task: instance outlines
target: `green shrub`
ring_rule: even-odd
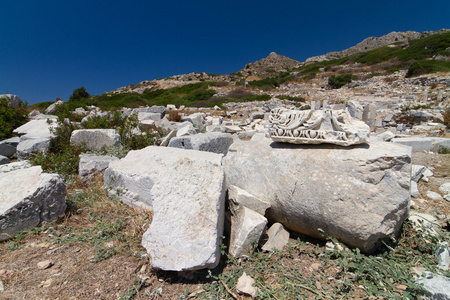
[[[278,99],[283,100],[288,100],[300,102],[305,102],[306,100],[302,97],[298,96],[298,97],[286,95],[281,95],[283,96],[279,96]]]
[[[27,117],[27,113],[25,109],[22,104],[17,108],[10,106],[8,99],[4,98],[0,98],[0,140],[9,138],[13,136],[13,130],[27,122],[28,118]]]
[[[389,68],[391,69],[387,69],[386,72],[386,73],[390,73],[390,74],[400,71],[400,69],[398,68]]]
[[[352,74],[342,74],[342,75],[335,76],[337,75],[331,75],[328,80],[328,85],[334,89],[336,89],[340,88],[346,84],[351,82],[352,80]]]
[[[187,94],[183,97],[183,101],[184,100],[191,102],[199,101],[203,100],[207,100],[213,96],[216,92],[214,90],[206,89],[197,89]]]
[[[446,72],[450,71],[450,62],[431,60],[419,60],[412,63],[411,64],[408,69],[406,76],[408,78],[424,74],[426,74],[438,72]]]
[[[84,98],[89,98],[90,96],[90,95],[83,86],[79,88],[75,89],[69,99],[69,101],[75,101],[80,100]]]
[[[55,102],[56,101],[45,101],[47,102],[42,102],[31,105],[28,106],[29,109],[34,110],[38,110],[42,112]]]

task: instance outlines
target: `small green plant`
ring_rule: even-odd
[[[334,89],[336,89],[340,88],[346,84],[351,82],[352,80],[352,74],[342,74],[342,75],[335,76],[337,75],[331,75],[328,80],[328,85]]]

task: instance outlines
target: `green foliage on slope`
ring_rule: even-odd
[[[27,121],[27,113],[24,107],[21,105],[17,108],[10,106],[8,99],[4,98],[0,98],[0,141],[9,138],[13,136],[13,130],[23,124]]]

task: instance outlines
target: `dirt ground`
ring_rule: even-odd
[[[106,259],[96,260],[99,256],[99,252],[94,245],[88,242],[80,242],[83,234],[82,228],[93,227],[89,212],[78,209],[76,213],[68,213],[65,218],[21,239],[0,243],[0,299],[186,299],[203,296],[205,286],[215,280],[208,278],[206,271],[183,274],[153,270],[144,249],[140,244],[137,236],[127,248],[118,240],[114,239],[103,244],[104,248],[100,255],[105,255],[109,249],[124,249]],[[419,182],[419,189],[423,198],[413,200],[418,211],[438,215],[440,220],[444,222],[446,218],[450,218],[450,201],[429,199],[424,195],[427,190],[438,192],[438,188],[442,183],[450,181],[450,155],[416,152],[413,156],[413,163],[433,167],[434,176],[430,178],[430,182]],[[340,269],[332,262],[324,264],[314,253],[320,253],[324,248],[324,242],[311,240],[311,242],[301,246],[301,250],[290,254],[289,263],[277,256],[270,258],[270,263],[290,270],[300,270],[303,277],[312,278],[316,281],[316,287],[322,289],[335,283],[330,280]],[[79,233],[78,240],[61,242],[63,237],[71,237],[70,229]],[[122,210],[121,206],[102,208],[113,216],[116,210]],[[51,259],[50,267],[43,269],[38,268],[38,263]],[[223,258],[220,269],[227,270],[234,267],[226,264]],[[260,276],[266,276],[265,282],[269,284],[275,280],[263,272]],[[299,237],[292,233],[290,243],[294,243]],[[250,297],[236,296],[241,299],[250,299]],[[236,294],[235,287],[228,287]],[[313,298],[313,293],[305,292]],[[224,284],[219,281],[215,281],[216,284]]]

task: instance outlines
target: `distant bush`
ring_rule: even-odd
[[[433,73],[438,72],[446,72],[450,71],[450,62],[441,61],[429,60],[420,60],[412,63],[411,64],[408,69],[406,76],[404,76],[408,78],[425,74]]]
[[[176,122],[180,122],[181,120],[181,116],[178,112],[178,111],[171,110],[170,112],[169,110],[169,114],[168,119],[170,121]]]
[[[191,102],[199,101],[203,100],[207,100],[213,96],[216,92],[214,90],[208,89],[197,89],[187,94],[183,97],[183,101],[184,100]]]
[[[90,95],[83,86],[79,88],[75,89],[69,99],[69,101],[73,101],[80,100],[84,98],[89,98],[90,96]]]
[[[391,69],[387,69],[386,72],[387,73],[392,73],[390,74],[397,72],[401,70],[398,68],[389,68]]]
[[[238,89],[234,89],[227,93],[227,97],[238,99],[243,99],[241,98],[248,97],[254,95],[253,93],[242,88],[236,88]]]
[[[288,100],[300,102],[304,102],[306,101],[305,98],[299,96],[295,97],[296,96],[281,95],[283,96],[279,96],[278,99],[283,100]]]
[[[334,89],[336,89],[340,88],[346,84],[351,82],[352,80],[352,74],[342,74],[342,75],[335,76],[337,75],[331,75],[328,80],[328,85]]]
[[[27,122],[28,118],[27,117],[27,112],[21,104],[17,109],[9,105],[9,100],[6,98],[0,98],[0,140],[9,138],[13,136],[13,130]]]
[[[445,125],[450,128],[450,108],[448,109],[447,109],[443,115],[444,123],[443,121],[444,125]]]

